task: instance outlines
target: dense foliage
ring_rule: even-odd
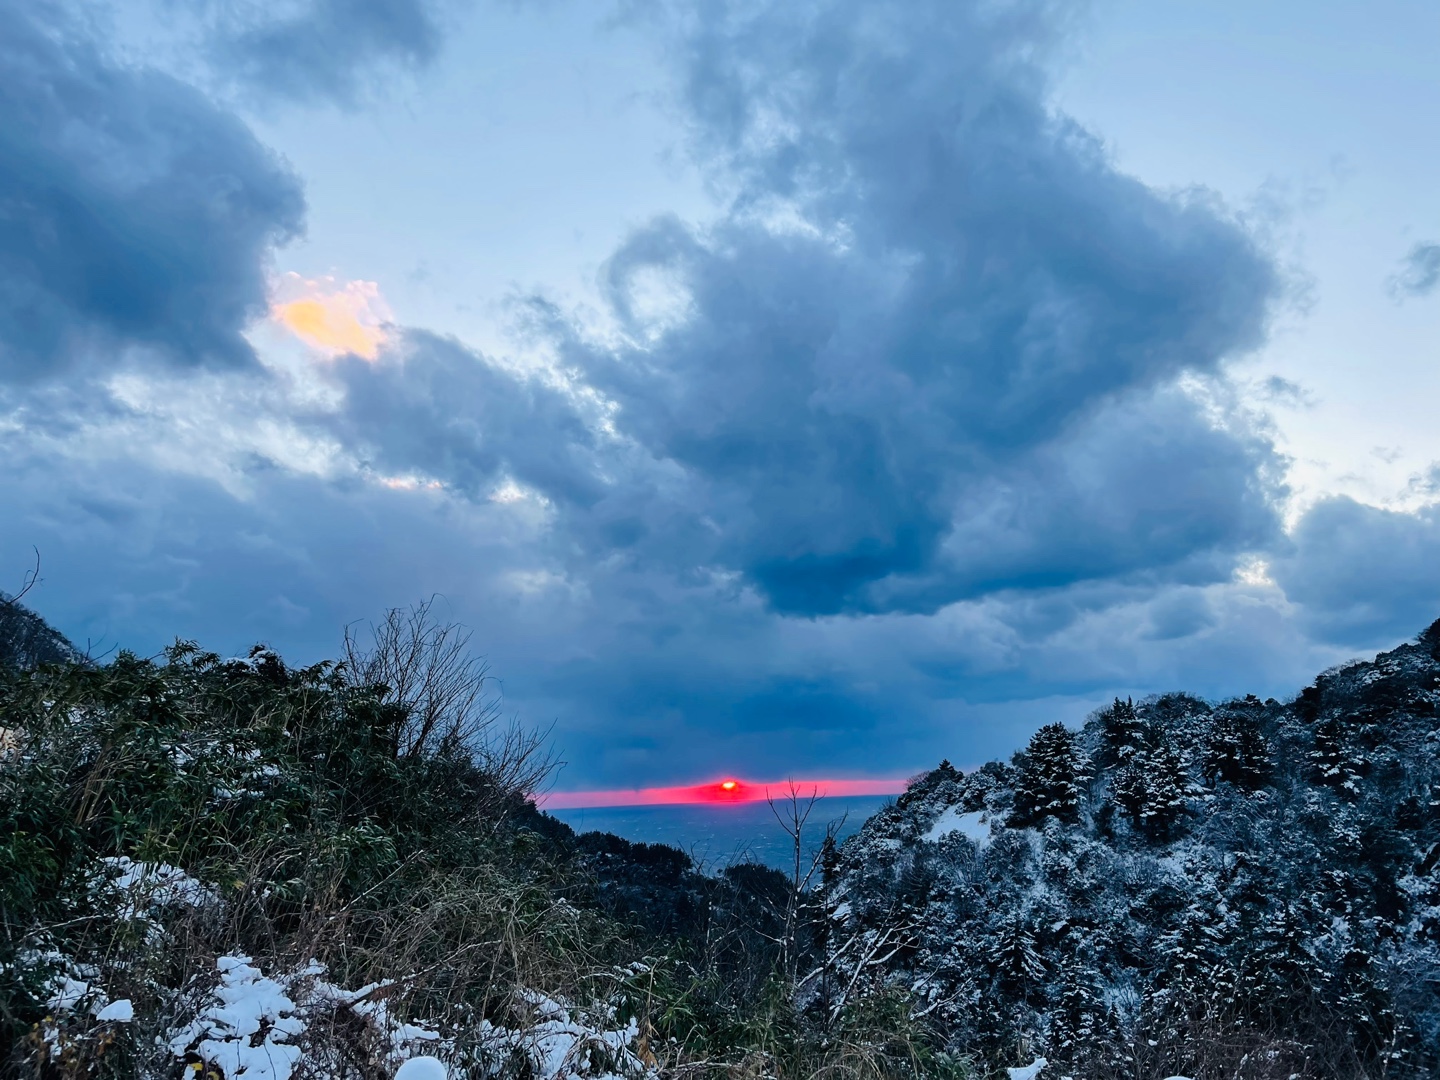
[[[1214,705],[1183,694],[1112,703],[1074,733],[1059,725],[1044,726],[1010,763],[991,763],[966,776],[944,763],[871,821],[838,852],[825,890],[831,930],[824,964],[829,987],[878,982],[906,987],[946,1043],[1001,1063],[1035,1051],[1072,1076],[1312,1077],[1440,1076],[1440,630],[1439,623],[1411,645],[1324,673],[1292,703],[1244,698]],[[837,998],[816,976],[813,995]]]
[[[795,939],[796,890],[780,873],[752,864],[701,875],[682,851],[601,834],[577,835],[531,802],[539,741],[503,724],[478,685],[485,673],[455,649],[454,629],[431,623],[425,606],[386,617],[370,655],[350,644],[346,662],[294,669],[263,647],[229,660],[182,642],[154,660],[122,652],[101,665],[65,648],[0,655],[0,1067],[24,1076],[178,1076],[187,1061],[227,1080],[259,1077],[242,1059],[252,1049],[301,1076],[387,1078],[401,1059],[434,1044],[466,1074],[527,1077],[655,1074],[682,1062],[809,1076],[829,1058],[861,1048],[874,1073],[904,1071],[918,1051],[900,1044],[896,1067],[886,1057],[905,1023],[866,1043],[870,1013],[849,1013],[822,1044],[797,1022],[781,959]],[[233,1021],[235,999],[258,1009],[248,1026]],[[569,1040],[573,1053],[555,1056],[555,1039]]]
[[[746,1077],[992,1077],[1044,1055],[1046,1078],[1428,1077],[1440,1074],[1440,623],[1415,644],[1325,673],[1293,701],[1206,702],[1182,694],[1113,703],[1077,730],[1049,723],[1013,758],[963,774],[944,762],[847,840],[786,875],[749,863],[702,875],[682,851],[594,833],[577,836],[529,799],[544,772],[540,741],[502,724],[462,640],[420,608],[387,616],[368,650],[350,640],[345,662],[293,669],[266,648],[228,661],[181,642],[161,657],[90,661],[16,604],[3,611],[24,647],[0,652],[0,1040],[8,1073],[49,1077],[191,1076],[191,1065],[220,1080],[388,1076],[411,1053],[439,1052],[460,1076],[649,1078],[699,1070]],[[788,807],[791,829],[803,830],[803,799]]]

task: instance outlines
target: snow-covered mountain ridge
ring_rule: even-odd
[[[1180,693],[1141,702],[1117,701],[1075,731],[1049,724],[1010,762],[993,762],[965,776],[943,762],[831,854],[826,869],[824,962],[808,991],[835,1006],[853,986],[885,981],[907,987],[947,1045],[995,1057],[1033,1049],[1061,1070],[1087,1076],[1440,1076],[1440,651],[1439,623],[1413,644],[1324,673],[1291,703],[1247,697],[1214,705]]]

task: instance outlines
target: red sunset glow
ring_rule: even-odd
[[[906,779],[804,779],[763,782],[743,781],[731,776],[720,780],[696,785],[641,788],[551,792],[537,800],[544,809],[560,809],[679,804],[726,804],[759,802],[771,798],[788,798],[792,785],[801,798],[808,798],[813,794],[833,797],[900,794],[905,790]]]

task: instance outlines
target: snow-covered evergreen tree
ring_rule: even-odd
[[[1143,779],[1141,803],[1137,816],[1140,827],[1152,839],[1168,839],[1174,834],[1187,809],[1187,800],[1194,790],[1184,753],[1168,736],[1158,732],[1153,739],[1153,745],[1142,752],[1135,767]]]
[[[1126,763],[1143,744],[1144,726],[1139,717],[1132,699],[1121,700],[1117,697],[1109,708],[1099,714],[1098,719],[1101,737],[1099,764],[1103,766],[1112,766]]]
[[[995,929],[988,949],[990,966],[1001,993],[1012,1000],[1026,1001],[1038,988],[1046,973],[1046,966],[1037,950],[1035,936],[1021,912],[1013,912],[1003,918]]]
[[[1055,1002],[1049,1013],[1050,1022],[1045,1055],[1058,1067],[1075,1072],[1112,1068],[1120,1064],[1119,1023],[1113,1012],[1104,1002],[1101,990],[1094,980],[1094,963],[1092,957],[1072,956],[1058,969]]]
[[[1207,736],[1202,757],[1202,774],[1212,786],[1217,782],[1238,783],[1241,775],[1243,759],[1240,726],[1234,713],[1228,710],[1221,710],[1215,716]]]
[[[1241,701],[1222,707],[1213,714],[1201,755],[1201,772],[1208,783],[1224,782],[1251,790],[1257,789],[1267,781],[1272,771],[1271,748],[1263,732],[1259,715],[1263,707],[1253,695]]]
[[[1068,824],[1079,820],[1081,765],[1073,733],[1061,723],[1045,725],[1032,738],[1020,761],[1010,821],[1017,828],[1041,823],[1049,817]]]
[[[1355,797],[1359,792],[1359,782],[1365,766],[1348,743],[1344,727],[1339,718],[1329,717],[1320,721],[1315,728],[1314,745],[1310,757],[1315,779],[1347,797]]]

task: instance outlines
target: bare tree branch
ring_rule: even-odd
[[[34,566],[26,572],[22,580],[22,586],[17,593],[11,594],[0,593],[0,605],[7,606],[15,605],[38,584],[41,564],[40,554],[37,547],[32,547],[35,557]]]
[[[470,652],[471,632],[460,624],[441,622],[434,614],[435,597],[410,607],[389,609],[378,623],[369,623],[367,643],[351,628],[346,628],[344,671],[351,684],[379,690],[386,701],[400,707],[391,740],[396,757],[439,752],[467,752],[504,794],[530,796],[540,790],[556,765],[549,748],[549,730],[534,730],[514,720],[502,721],[500,693],[490,691],[493,680],[484,661]]]
[[[811,886],[823,860],[824,844],[807,856],[805,845],[806,826],[815,807],[822,797],[817,787],[813,786],[807,796],[794,780],[788,780],[783,796],[775,797],[766,790],[766,800],[774,817],[791,842],[793,858],[780,941],[781,961],[790,985],[798,991],[801,983],[798,977],[802,951],[800,937],[810,899]],[[832,840],[844,823],[844,817],[827,825],[826,838]]]

